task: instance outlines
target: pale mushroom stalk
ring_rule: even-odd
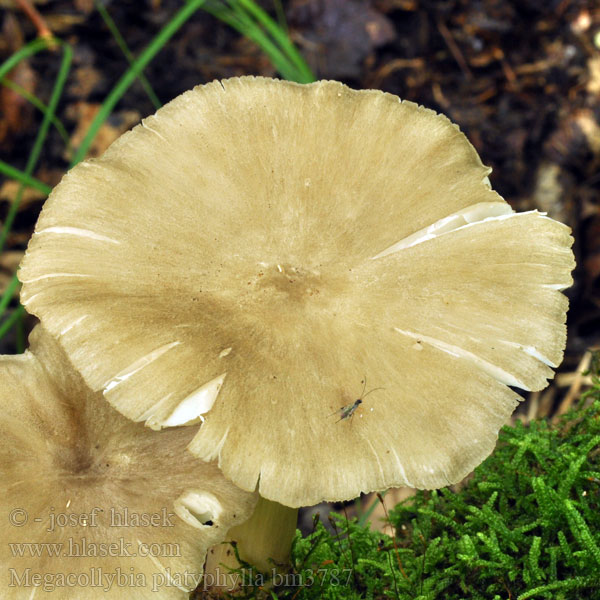
[[[223,574],[227,574],[232,569],[239,569],[240,565],[229,541],[236,542],[239,558],[269,576],[288,564],[291,545],[296,529],[298,509],[291,508],[260,498],[250,519],[230,530],[227,536],[227,541],[212,548],[208,552],[205,567],[205,581],[223,581]],[[239,587],[240,581],[239,575],[232,575],[228,579],[227,589],[233,590]]]

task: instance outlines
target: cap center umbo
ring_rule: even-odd
[[[286,263],[277,263],[279,264],[269,266],[259,272],[256,282],[257,289],[269,289],[277,293],[285,295],[288,300],[300,302],[308,299],[308,298],[317,296],[321,293],[322,281],[320,273],[318,271],[306,269]]]
[[[55,462],[57,466],[67,477],[84,478],[93,478],[106,476],[110,473],[112,478],[118,474],[122,475],[128,473],[132,457],[128,451],[116,451],[98,444],[90,446],[89,439],[83,438],[72,445],[61,448],[55,455]]]
[[[77,444],[68,448],[64,448],[57,452],[55,459],[58,467],[64,471],[68,475],[79,476],[89,474],[95,462],[88,447],[83,444]]]

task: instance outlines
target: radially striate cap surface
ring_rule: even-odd
[[[355,91],[333,81],[303,85],[261,78],[244,77],[206,84],[179,96],[114,143],[102,157],[82,163],[68,173],[46,202],[21,268],[22,302],[56,336],[87,383],[126,416],[156,429],[205,420],[189,448],[204,461],[217,460],[225,475],[239,486],[292,507],[355,497],[360,493],[400,485],[433,489],[460,480],[492,451],[499,431],[520,398],[511,388],[542,390],[563,356],[567,299],[560,291],[569,286],[574,265],[569,228],[537,212],[517,214],[489,185],[487,169],[465,136],[445,116],[380,91]]]

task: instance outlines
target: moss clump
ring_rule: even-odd
[[[496,451],[481,465],[459,493],[447,489],[423,492],[393,508],[388,516],[399,534],[396,541],[381,533],[372,531],[353,520],[338,516],[332,519],[338,535],[332,535],[317,521],[313,533],[303,539],[298,532],[293,546],[291,571],[285,576],[279,575],[269,592],[262,586],[267,580],[259,578],[256,585],[245,586],[246,597],[264,596],[284,600],[387,598],[419,600],[446,599],[516,600],[539,599],[600,599],[600,386],[596,386],[585,398],[589,406],[569,413],[554,427],[544,420],[503,428]]]

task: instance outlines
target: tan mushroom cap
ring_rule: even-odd
[[[563,357],[567,300],[560,290],[570,285],[573,260],[569,228],[536,212],[517,214],[489,186],[487,169],[463,134],[448,119],[422,107],[378,91],[354,91],[334,81],[304,85],[247,77],[203,85],[177,98],[114,143],[101,158],[78,165],[64,178],[45,206],[20,271],[23,303],[56,335],[88,383],[128,417],[157,428],[185,422],[204,412],[205,420],[190,449],[204,460],[217,459],[225,475],[247,491],[258,487],[264,497],[292,506],[356,497],[359,493],[402,484],[428,489],[458,481],[492,451],[498,432],[519,399],[508,385],[541,390]],[[351,414],[340,412],[360,397],[365,376],[367,397]]]
[[[107,598],[140,599],[186,599],[198,583],[208,548],[224,540],[230,527],[246,520],[254,508],[256,495],[238,489],[223,477],[216,465],[200,462],[185,449],[195,432],[190,428],[154,432],[125,418],[103,401],[101,394],[91,392],[66,359],[62,350],[40,326],[31,334],[31,350],[20,356],[0,356],[0,511],[1,515],[0,584],[3,599],[18,600],[50,596],[61,600]]]

